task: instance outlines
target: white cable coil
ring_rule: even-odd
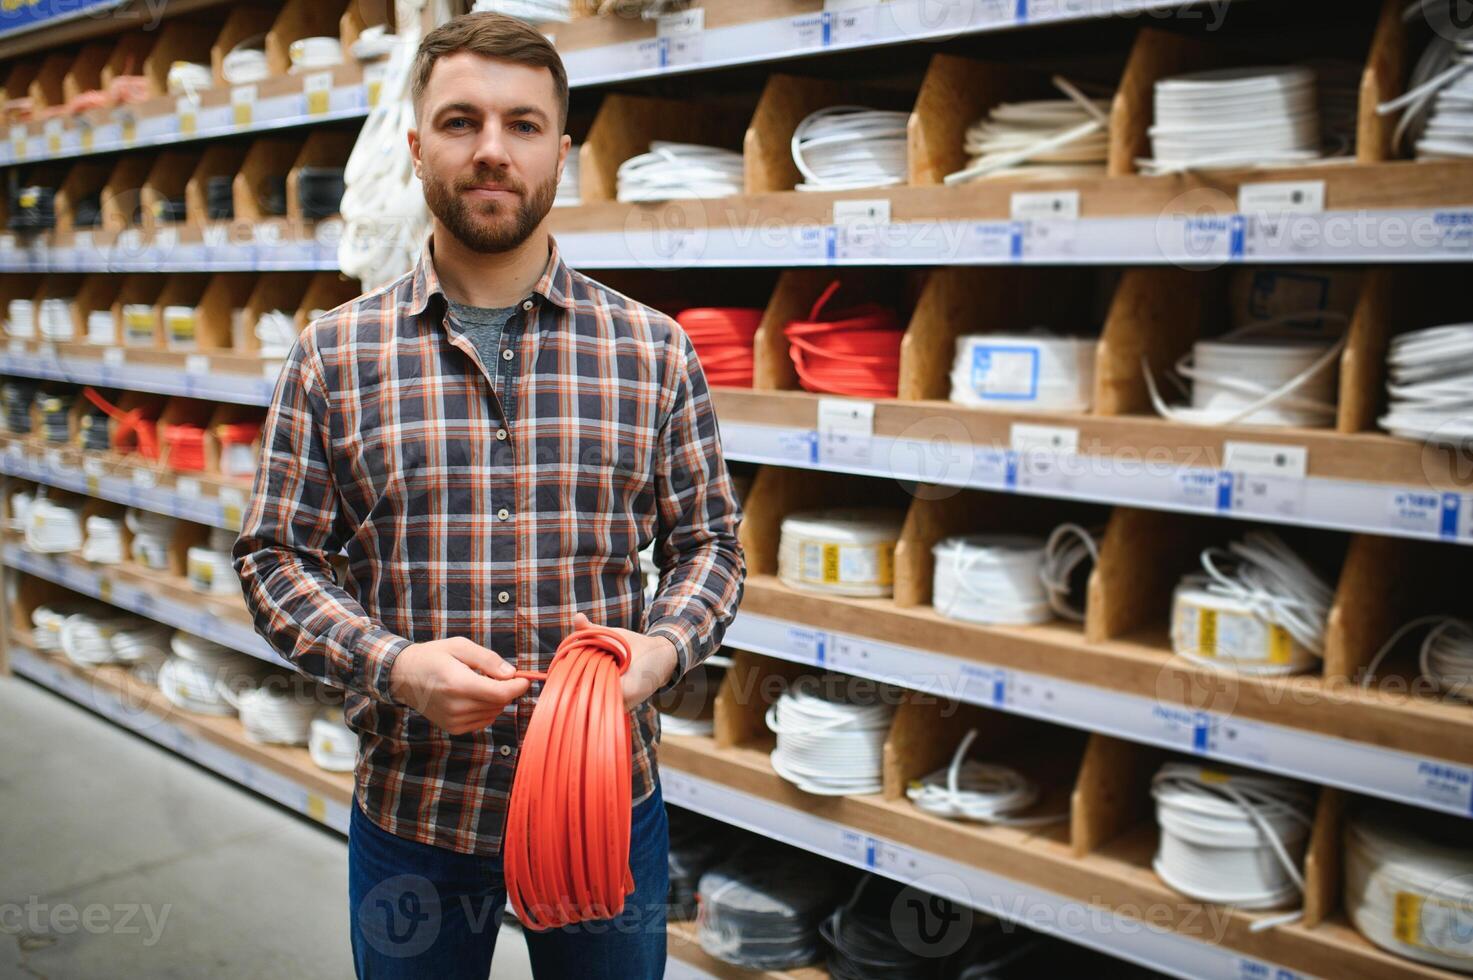
[[[8,530],[23,534],[27,526],[29,510],[35,499],[33,494],[29,490],[20,489],[13,492],[9,499],[9,510],[10,518],[7,525]]]
[[[1154,87],[1154,121],[1149,130],[1153,157],[1135,161],[1146,175],[1160,175],[1188,170],[1310,162],[1319,157],[1322,139],[1314,70],[1301,66],[1247,67],[1209,70],[1160,79]]]
[[[1088,412],[1092,403],[1096,343],[1092,340],[1050,336],[1042,332],[1035,334],[967,334],[958,337],[951,376],[950,400],[962,405],[1043,411]]]
[[[100,514],[94,514],[85,519],[85,541],[82,548],[82,558],[91,563],[112,565],[120,563],[123,559],[123,524],[121,518]]]
[[[206,64],[181,60],[176,60],[170,64],[166,78],[167,93],[174,96],[185,96],[197,103],[199,91],[211,87],[213,80],[211,68]]]
[[[1276,909],[1292,903],[1305,890],[1301,867],[1313,820],[1313,796],[1308,787],[1287,779],[1234,770],[1209,769],[1187,763],[1167,762],[1154,776],[1152,790],[1161,837],[1152,868],[1168,886],[1192,899],[1250,909]],[[1250,930],[1257,931],[1298,919],[1300,911],[1256,920]]]
[[[134,562],[154,570],[167,570],[170,565],[169,553],[171,540],[178,523],[173,517],[130,508],[124,515],[124,524],[133,536],[130,549],[130,557]]]
[[[667,712],[660,712],[659,718],[662,733],[679,736],[707,737],[714,734],[714,716],[699,718],[687,718]]]
[[[920,810],[949,819],[964,819],[982,823],[1021,827],[1042,826],[1061,822],[1069,818],[1069,812],[1024,815],[1038,801],[1040,793],[1037,785],[1015,770],[1005,766],[966,758],[968,750],[980,732],[972,727],[962,739],[947,766],[909,784],[906,791],[908,797]]]
[[[54,297],[41,301],[38,325],[41,338],[46,340],[62,342],[71,341],[74,337],[74,323],[71,313],[73,298]]]
[[[349,48],[349,52],[357,61],[375,61],[389,56],[400,42],[400,37],[389,32],[386,24],[369,25],[362,30]]]
[[[1413,0],[1403,11],[1404,20],[1411,21],[1425,18],[1437,27],[1409,75],[1405,93],[1377,106],[1377,114],[1384,115],[1403,111],[1393,134],[1392,147],[1402,147],[1410,136],[1419,159],[1459,158],[1473,156],[1473,44],[1473,25],[1458,25],[1447,15],[1434,19],[1432,0]]]
[[[1042,623],[1052,618],[1049,594],[1043,582],[1044,539],[1029,536],[1006,534],[971,534],[947,537],[934,545],[933,606],[939,614],[952,619],[985,624],[1018,625]]]
[[[783,520],[780,532],[778,563],[778,578],[791,588],[834,595],[863,596],[888,596],[893,594],[893,555],[903,521],[902,512],[886,508],[836,508],[792,514]]]
[[[1029,177],[1035,179],[1055,179],[1104,175],[1108,152],[1109,100],[1089,99],[1066,79],[1055,75],[1052,82],[1067,98],[998,104],[966,130],[964,148],[970,159],[964,169],[944,176],[944,184],[954,184],[976,179]]]
[[[162,317],[166,342],[170,347],[191,349],[197,346],[197,311],[195,307],[184,305],[170,305],[163,308]]]
[[[74,599],[64,599],[53,603],[39,605],[31,612],[32,634],[32,642],[38,650],[45,652],[58,652],[62,650],[61,637],[64,626],[69,617],[98,609],[96,604]]]
[[[116,327],[115,320],[110,310],[94,310],[87,313],[87,342],[93,344],[110,345],[116,342]]]
[[[291,64],[290,73],[296,73],[333,67],[343,64],[343,52],[340,38],[332,36],[311,36],[297,39],[288,46],[288,53]]]
[[[1280,328],[1295,322],[1344,323],[1350,318],[1335,311],[1303,311],[1245,325],[1215,339],[1200,341],[1175,364],[1176,375],[1191,382],[1191,406],[1168,406],[1161,395],[1147,358],[1142,355],[1142,365],[1152,405],[1162,417],[1187,424],[1212,426],[1236,424],[1319,427],[1332,423],[1336,413],[1336,363],[1346,341],[1343,335],[1333,339],[1284,334]],[[1268,335],[1256,343],[1248,339],[1260,335]],[[1186,391],[1176,377],[1168,377]]]
[[[231,715],[237,710],[221,693],[222,688],[248,686],[275,669],[270,665],[198,636],[178,631],[168,640],[172,655],[161,669],[158,676],[159,687],[167,699],[179,707],[208,714]]]
[[[221,474],[228,477],[249,477],[254,474],[256,467],[255,444],[242,442],[222,444],[220,448],[219,465]]]
[[[169,647],[172,654],[183,659],[209,667],[218,667],[239,662],[242,655],[228,647],[202,637],[181,630],[174,633],[169,640]]]
[[[1430,627],[1418,647],[1418,668],[1420,676],[1434,684],[1442,694],[1464,701],[1473,701],[1473,622],[1447,615],[1439,614],[1418,617],[1404,624],[1391,635],[1369,662],[1362,679],[1362,687],[1370,687],[1382,665],[1403,639],[1419,629]]]
[[[89,667],[118,660],[114,642],[118,631],[124,629],[136,630],[144,626],[144,621],[113,610],[75,613],[67,617],[61,628],[59,637],[61,650],[68,660],[79,666]]]
[[[308,745],[309,756],[318,767],[332,772],[351,772],[355,769],[358,740],[356,735],[346,725],[342,709],[333,707],[322,710],[311,722]]]
[[[254,333],[259,345],[259,355],[264,358],[287,356],[296,340],[298,333],[295,320],[292,314],[279,310],[273,310],[261,314],[256,321]]]
[[[616,173],[616,199],[625,202],[646,202],[682,199],[723,197],[743,193],[744,165],[741,153],[717,147],[665,141],[653,141],[648,152],[631,157],[620,164]]]
[[[1279,537],[1269,531],[1251,531],[1225,549],[1207,548],[1200,554],[1204,573],[1185,576],[1174,593],[1171,630],[1174,653],[1194,662],[1225,667],[1242,673],[1291,674],[1310,669],[1324,652],[1324,633],[1335,590]]]
[[[1104,529],[1099,527],[1089,529],[1077,524],[1067,522],[1057,526],[1045,542],[1039,576],[1046,592],[1050,607],[1059,617],[1077,622],[1085,621],[1086,606],[1085,595],[1089,574],[1099,560],[1099,539],[1103,537]],[[1079,589],[1074,584],[1082,575],[1083,581]]]
[[[7,307],[7,316],[5,325],[6,333],[11,337],[23,339],[32,339],[36,335],[35,312],[33,301],[28,299],[11,299]]]
[[[579,206],[581,202],[580,175],[580,158],[581,144],[572,144],[565,158],[563,170],[558,182],[553,207],[562,207]]]
[[[123,329],[123,340],[124,344],[152,345],[155,338],[155,328],[154,307],[146,303],[128,303],[121,306]]]
[[[25,545],[28,550],[40,553],[60,553],[78,551],[83,546],[82,514],[80,506],[60,504],[42,497],[33,501],[27,511],[25,531]]]
[[[157,678],[159,690],[170,703],[179,708],[196,713],[220,716],[229,716],[235,714],[235,708],[220,695],[214,670],[178,657],[170,657],[160,669]]]
[[[851,105],[841,105],[821,109],[805,117],[795,129],[790,145],[793,161],[804,180],[795,186],[797,191],[825,191],[898,185],[907,180],[907,113],[872,109]]]
[[[233,568],[232,551],[236,535],[233,531],[220,528],[212,528],[208,545],[196,545],[188,548],[186,554],[187,576],[193,588],[204,593],[218,595],[229,595],[238,591],[239,584]]]
[[[1388,409],[1379,420],[1381,427],[1400,437],[1456,446],[1473,437],[1473,322],[1436,326],[1404,333],[1391,339],[1387,357],[1388,375]]]
[[[169,642],[173,631],[163,624],[145,620],[121,624],[114,630],[111,640],[113,660],[121,663],[160,666],[169,658]]]
[[[243,678],[238,675],[229,680],[222,678],[219,691],[221,697],[235,707],[247,737],[258,743],[308,746],[313,721],[321,707],[312,685],[299,675],[270,672],[259,677]]]
[[[1346,818],[1344,835],[1345,907],[1354,926],[1375,945],[1408,959],[1464,973],[1473,973],[1473,853],[1465,819],[1382,804],[1363,804]]]
[[[776,745],[769,758],[777,774],[806,792],[818,795],[861,795],[879,792],[882,787],[882,749],[894,712],[894,705],[878,698],[861,700],[826,688],[834,684],[854,680],[830,674],[822,683],[824,690],[811,690],[821,685],[814,678],[800,678],[771,705],[766,714],[766,725],[776,736]]]
[[[266,33],[259,33],[244,38],[238,42],[224,55],[221,65],[222,76],[227,84],[236,85],[255,83],[267,79],[271,74],[268,59],[264,48]]]

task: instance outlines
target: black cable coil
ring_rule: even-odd
[[[11,231],[35,231],[55,228],[55,192],[54,188],[33,185],[13,188],[10,195],[10,213],[7,226]]]
[[[42,393],[35,399],[41,415],[42,435],[44,440],[51,443],[63,444],[69,441],[69,413],[75,394],[68,392]]]
[[[80,196],[73,207],[73,225],[77,228],[94,228],[100,226],[102,221],[101,196],[99,192]]]
[[[185,198],[167,198],[159,200],[155,216],[158,221],[168,223],[185,222],[187,212]]]
[[[286,182],[284,176],[268,176],[262,180],[258,190],[258,205],[263,213],[269,216],[278,216],[286,214]]]
[[[330,217],[339,213],[341,201],[345,190],[344,169],[339,167],[314,167],[304,166],[299,169],[298,180],[298,194],[304,218],[314,220]]]
[[[9,380],[0,387],[0,398],[3,398],[6,429],[13,434],[29,434],[31,430],[31,415],[30,410],[37,391],[36,385],[25,381]]]
[[[100,409],[90,405],[88,414],[83,415],[79,420],[82,447],[86,450],[105,451],[110,448],[110,429],[108,416]]]
[[[672,811],[670,815],[669,850],[668,854],[669,888],[667,902],[670,917],[678,921],[690,921],[697,915],[697,893],[700,877],[733,849],[735,840],[729,827],[691,811]]]
[[[761,970],[787,969],[817,962],[824,952],[817,927],[832,907],[838,889],[847,886],[848,874],[806,854],[784,847],[758,846],[746,848],[700,877],[697,937],[705,953],[732,965]]]
[[[230,175],[217,175],[209,178],[206,185],[207,217],[211,220],[229,220],[234,218],[233,186],[234,178]]]

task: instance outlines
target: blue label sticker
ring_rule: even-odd
[[[1015,490],[1017,485],[1018,469],[1018,457],[1015,451],[1009,450],[1006,454],[1005,487],[1008,490]]]
[[[1219,474],[1218,483],[1217,508],[1219,512],[1232,510],[1233,476],[1231,472],[1223,471]]]
[[[1022,224],[1014,221],[1010,226],[1009,231],[1010,240],[1009,247],[1010,258],[1015,262],[1021,261],[1023,257],[1024,239],[1024,232]]]
[[[1235,213],[1230,220],[1229,224],[1230,234],[1229,259],[1242,259],[1244,255],[1246,222],[1243,216]]]
[[[1440,537],[1448,539],[1454,539],[1458,537],[1461,500],[1459,495],[1452,493],[1443,493],[1441,505]]]
[[[979,399],[997,401],[1036,401],[1038,392],[1040,365],[1040,350],[1035,347],[993,344],[978,344],[973,347],[970,383],[974,393]]]

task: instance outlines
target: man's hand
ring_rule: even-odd
[[[463,734],[489,727],[507,704],[526,693],[529,687],[529,680],[513,677],[514,669],[494,652],[462,637],[412,644],[403,649],[395,659],[390,677],[390,686],[393,697],[417,710],[436,726],[452,734]]]
[[[614,631],[621,635],[629,645],[632,655],[629,667],[621,679],[621,687],[626,710],[630,710],[648,699],[671,678],[677,665],[677,656],[674,644],[664,637],[654,637],[615,627]],[[576,613],[573,624],[575,629],[585,629],[594,625],[583,613]]]

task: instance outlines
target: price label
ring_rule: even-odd
[[[387,72],[387,64],[372,63],[364,68],[363,75],[366,101],[369,108],[376,107],[379,101],[382,88],[382,84]]]
[[[218,497],[225,523],[233,528],[239,528],[242,522],[244,503],[244,494],[237,489],[228,487],[219,489]]]
[[[322,72],[308,75],[304,78],[304,91],[306,114],[310,116],[323,115],[329,111],[332,82],[332,74],[328,72]]]
[[[188,499],[198,499],[201,495],[201,486],[198,480],[194,478],[181,476],[177,478],[175,488],[177,494],[181,497]]]
[[[326,822],[326,806],[323,798],[313,793],[308,792],[306,798],[305,813],[311,818],[320,822]]]
[[[1282,477],[1304,478],[1307,472],[1307,448],[1300,446],[1230,441],[1224,443],[1223,468],[1230,471]]]
[[[1240,184],[1238,199],[1238,212],[1244,214],[1319,213],[1325,210],[1325,181],[1310,181],[1266,182]]]
[[[94,129],[91,124],[83,120],[79,120],[78,126],[80,146],[83,153],[90,153],[94,150],[95,140]]]
[[[179,97],[176,101],[176,115],[179,134],[184,137],[191,137],[197,133],[197,105],[187,97]]]
[[[1011,218],[1016,221],[1051,220],[1077,220],[1079,216],[1080,193],[1076,190],[1052,192],[1015,192],[1010,197]]]
[[[660,16],[657,21],[657,37],[666,41],[665,62],[666,66],[696,64],[704,59],[704,8],[696,7]]]
[[[120,113],[118,117],[120,126],[120,140],[126,147],[137,142],[137,120],[131,113]]]
[[[158,474],[153,470],[143,466],[138,466],[132,469],[131,476],[132,484],[139,489],[153,489],[158,483]]]
[[[12,156],[15,161],[23,161],[27,158],[28,128],[23,124],[13,124],[10,128],[10,139]]]
[[[835,201],[833,207],[833,241],[829,250],[830,258],[851,260],[884,257],[886,239],[891,219],[891,201],[887,199],[848,200]]]
[[[831,465],[868,466],[872,460],[874,403],[852,399],[820,398],[818,409],[818,450],[820,463]]]
[[[211,369],[210,360],[207,355],[199,354],[194,354],[185,356],[185,372],[188,374],[209,374]]]
[[[1079,432],[1078,428],[1018,423],[1013,423],[1010,429],[1010,445],[1015,452],[1039,452],[1072,453],[1078,450]]]
[[[43,130],[48,154],[57,155],[62,152],[62,142],[64,130],[63,120],[59,118],[53,118],[43,123]]]
[[[257,98],[257,87],[253,85],[242,85],[232,88],[231,93],[232,119],[235,126],[240,127],[251,126],[253,119],[253,108]]]

